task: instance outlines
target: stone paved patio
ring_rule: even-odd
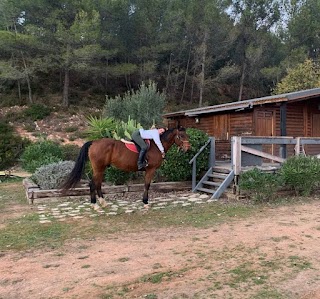
[[[50,223],[53,221],[65,221],[69,219],[81,219],[87,217],[96,217],[100,215],[114,216],[125,213],[131,213],[144,210],[145,208],[141,200],[132,201],[121,199],[115,199],[107,202],[107,207],[94,210],[89,201],[78,201],[80,202],[69,201],[62,203],[61,202],[57,203],[39,204],[35,206],[38,214],[40,223]],[[203,204],[212,202],[216,200],[210,199],[210,195],[194,193],[190,193],[190,192],[177,195],[167,194],[161,197],[152,198],[149,202],[149,209],[154,210],[162,209],[168,206],[189,206],[197,204]]]

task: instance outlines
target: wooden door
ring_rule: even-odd
[[[275,131],[274,124],[274,115],[273,111],[257,111],[256,115],[255,126],[255,135],[258,136],[274,136]]]
[[[312,137],[320,137],[320,114],[313,114],[312,121]]]
[[[260,111],[258,110],[255,115],[256,115],[255,120],[255,135],[258,136],[267,136],[265,137],[275,136],[275,121],[274,112],[271,110],[262,110]],[[267,153],[274,154],[275,150],[275,146],[273,145],[263,145],[262,150]]]

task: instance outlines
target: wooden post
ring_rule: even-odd
[[[231,160],[232,165],[232,169],[233,169],[236,176],[240,174],[241,170],[241,137],[233,136],[231,141],[232,145],[231,152],[232,150],[232,162]]]
[[[193,192],[196,186],[196,158],[193,162],[192,169],[192,190]]]
[[[281,103],[280,110],[280,130],[281,136],[287,136],[286,126],[287,124],[287,103]],[[287,149],[286,144],[281,144],[280,147],[280,153],[279,153],[281,158],[286,159],[287,157]]]
[[[209,164],[209,168],[211,168],[215,166],[215,138],[213,137],[209,137],[210,141],[210,149]]]
[[[296,139],[295,151],[295,155],[298,156],[300,155],[301,138],[299,137],[294,138]]]

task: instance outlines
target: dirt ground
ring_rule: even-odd
[[[104,299],[111,298],[177,298],[287,298],[320,299],[320,257],[319,253],[320,235],[320,202],[314,201],[310,203],[263,209],[259,215],[245,219],[217,225],[208,229],[185,228],[156,230],[149,227],[140,232],[110,235],[97,239],[88,240],[74,239],[57,250],[34,250],[20,253],[0,252],[0,299],[75,298],[79,299],[96,298]]]

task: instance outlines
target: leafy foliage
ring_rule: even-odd
[[[140,84],[139,90],[135,91],[127,92],[123,97],[117,96],[114,98],[107,98],[106,103],[104,107],[103,114],[104,117],[111,117],[125,122],[129,119],[134,119],[144,127],[151,127],[155,123],[162,123],[162,115],[165,104],[165,95],[157,90],[156,84],[150,81],[148,85],[144,83]]]
[[[72,161],[61,161],[59,162],[50,164],[39,167],[32,176],[31,179],[37,184],[38,184],[41,189],[58,189],[72,170],[76,162]]]
[[[317,187],[319,187],[320,181],[320,159],[314,157],[306,156],[308,157],[300,156],[296,157],[291,157],[284,162],[281,169],[281,175],[286,185],[292,187],[295,191],[297,195],[299,194],[307,196]]]
[[[296,67],[289,70],[287,76],[282,79],[277,85],[274,91],[274,94],[279,94],[297,91],[307,89],[313,88],[320,87],[320,74],[318,71],[314,62],[308,59],[303,63],[298,64]]]
[[[116,185],[122,185],[127,183],[134,175],[134,173],[126,172],[111,166],[106,171],[105,176],[105,180],[109,182],[111,182]]]
[[[1,139],[0,146],[0,170],[3,170],[13,165],[18,159],[22,153],[24,149],[29,143],[28,141],[15,134],[11,126],[3,122],[0,122],[0,141]]]
[[[44,141],[39,141],[26,147],[26,148],[21,156],[22,165],[23,169],[24,169],[32,173],[36,171],[36,169],[42,166],[61,161],[63,160],[63,153],[59,145],[51,141],[43,140]]]
[[[314,189],[320,186],[320,159],[308,156],[295,156],[287,159],[283,164],[279,172],[275,174],[266,173],[256,168],[245,172],[240,176],[240,181],[239,185],[240,189],[246,191],[250,194],[258,201],[262,201],[269,200],[274,198],[279,187],[283,186],[287,186],[295,191],[297,195],[309,196]]]
[[[271,200],[275,198],[277,189],[281,186],[281,176],[278,174],[267,173],[257,168],[244,172],[240,177],[239,185],[240,189],[246,191],[257,201],[267,201]]]
[[[50,115],[52,109],[42,104],[32,104],[24,111],[24,115],[31,118],[33,120],[40,120],[44,118],[49,115]]]
[[[173,145],[167,153],[166,156],[166,161],[161,165],[160,171],[161,175],[165,176],[168,180],[173,181],[183,181],[190,180],[192,176],[192,168],[189,163],[189,162],[193,157],[207,141],[209,136],[205,133],[197,129],[190,129],[186,129],[189,136],[189,140],[191,145],[191,149],[185,153],[181,152],[177,146]],[[203,171],[207,170],[208,166],[209,148],[208,146],[197,158],[197,176]]]
[[[112,138],[113,133],[115,130],[117,125],[115,120],[112,118],[105,118],[92,116],[88,116],[88,128],[86,132],[85,133],[91,141],[92,140],[99,139],[104,137],[111,138]]]
[[[115,139],[119,140],[122,138],[126,138],[130,140],[131,140],[132,133],[138,129],[142,128],[141,124],[139,123],[135,120],[130,118],[130,115],[127,122],[122,121],[118,122],[117,122],[115,131],[114,132],[112,137]]]
[[[79,146],[72,144],[66,144],[62,146],[61,145],[62,157],[63,155],[63,160],[69,161],[74,161],[76,160],[80,150]]]

